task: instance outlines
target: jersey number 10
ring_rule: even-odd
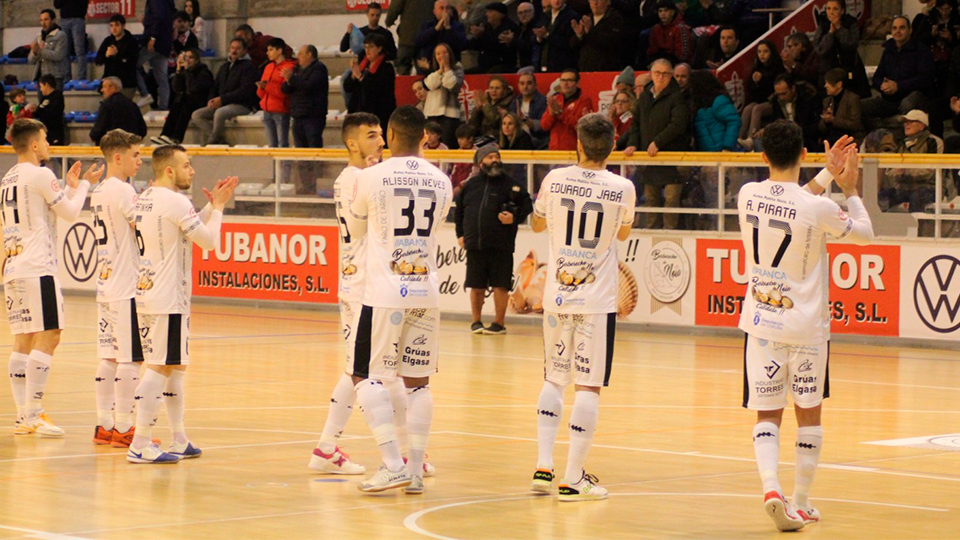
[[[579,226],[574,226],[577,220],[576,203],[573,199],[561,198],[560,205],[567,209],[567,213],[565,239],[565,246],[572,246],[573,240],[574,228],[578,229],[577,239],[581,248],[588,249],[596,248],[600,240],[604,216],[603,205],[594,201],[587,201],[581,206],[579,214]],[[587,238],[587,223],[590,212],[596,212],[597,216],[595,226],[592,237]]]

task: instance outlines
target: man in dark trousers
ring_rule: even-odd
[[[39,87],[42,98],[39,103],[33,111],[33,118],[43,123],[46,128],[47,140],[50,145],[59,146],[66,145],[65,132],[65,120],[64,116],[65,104],[63,92],[57,88],[57,79],[51,75],[47,74],[40,76]]]
[[[502,164],[499,149],[496,144],[487,144],[476,151],[474,161],[480,168],[480,172],[463,183],[462,188],[455,199],[456,204],[455,221],[459,246],[467,251],[467,268],[464,286],[470,289],[471,306],[473,314],[472,333],[493,335],[506,334],[505,315],[509,291],[512,285],[513,267],[513,255],[518,227],[533,210],[531,198],[524,185],[507,174]],[[492,287],[495,307],[495,317],[490,326],[484,327],[480,317],[487,289]]]
[[[197,48],[187,50],[178,58],[176,72],[171,83],[173,94],[173,98],[170,110],[165,122],[160,136],[152,138],[151,142],[157,145],[172,145],[179,144],[183,141],[193,113],[198,109],[206,105],[211,91],[214,85],[214,76],[208,67],[200,61],[200,53]]]
[[[148,131],[142,115],[138,106],[122,94],[123,85],[117,77],[109,77],[102,80],[101,91],[104,98],[98,111],[97,119],[90,133],[90,137],[95,145],[99,145],[101,139],[109,130],[120,129],[144,137]]]
[[[295,146],[299,148],[323,148],[323,131],[324,131],[328,105],[329,84],[327,67],[317,59],[318,51],[314,45],[305,45],[300,48],[297,57],[298,65],[295,70],[286,70],[281,73],[285,80],[281,87],[282,92],[290,96],[290,112],[293,122],[292,130]]]
[[[105,38],[100,46],[94,64],[104,66],[104,77],[116,77],[120,79],[124,87],[123,94],[132,100],[137,87],[137,62],[139,55],[139,44],[130,32],[125,29],[126,21],[124,15],[116,14],[109,19],[110,35]]]
[[[223,135],[226,121],[238,116],[250,114],[256,107],[259,101],[256,92],[256,83],[259,78],[259,73],[247,54],[244,41],[240,38],[235,38],[231,41],[227,63],[221,66],[217,74],[214,87],[211,91],[206,107],[195,110],[191,118],[200,130],[203,144],[224,144]]]
[[[621,60],[623,55],[611,54],[611,52],[622,51],[627,44],[626,30],[623,19],[619,12],[611,7],[611,0],[595,0],[590,3],[592,15],[585,15],[578,21],[574,21],[573,28],[575,35],[572,44],[574,48],[579,50],[579,72],[614,71],[620,71],[623,67]]]
[[[396,72],[402,75],[408,74],[413,65],[417,52],[415,42],[418,32],[422,26],[431,16],[431,9],[434,4],[433,0],[391,0],[384,26],[390,27],[394,25],[399,17],[399,24],[397,29],[398,41],[398,48],[396,62]],[[460,50],[455,48],[456,53]]]
[[[575,35],[572,24],[580,20],[580,16],[567,5],[565,0],[550,0],[550,10],[545,11],[543,18],[543,26],[534,29],[540,49],[540,54],[537,68],[542,72],[561,72],[567,69],[576,69],[578,65],[578,57],[577,52],[571,45]]]
[[[470,25],[467,48],[479,50],[478,65],[467,73],[511,73],[517,70],[517,58],[519,26],[507,17],[507,7],[499,1],[488,3],[486,10],[486,21],[481,25]]]
[[[173,22],[177,10],[174,4],[174,0],[146,0],[143,22],[144,27],[142,48],[138,60],[138,68],[149,62],[157,87],[157,104],[159,109],[164,110],[168,109],[170,96],[168,59],[173,46]],[[153,99],[150,95],[145,79],[143,70],[138,69],[138,88],[142,97],[138,104],[144,106],[153,103]]]
[[[75,79],[84,80],[88,78],[86,53],[87,53],[87,41],[85,20],[88,8],[89,0],[54,0],[54,7],[60,11],[60,26],[67,35],[73,46],[73,53],[77,58],[77,67]]]

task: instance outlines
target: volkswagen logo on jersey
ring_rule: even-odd
[[[591,179],[595,178],[596,174],[595,172],[589,171],[585,171],[582,176],[586,179]]]
[[[558,294],[555,301],[557,306],[561,306],[563,303],[563,296]]]
[[[960,280],[957,276],[957,270],[960,265],[960,260],[948,255],[939,255],[927,261],[920,269],[915,280],[914,293],[915,309],[921,320],[926,326],[935,332],[945,334],[953,332],[960,328]]]
[[[777,196],[783,195],[784,191],[784,187],[779,185],[775,185],[771,187],[771,193],[772,195]]]
[[[85,223],[77,222],[69,229],[65,236],[63,248],[63,258],[66,269],[71,277],[78,282],[85,282],[92,278],[95,273],[97,265],[96,238],[93,229]]]
[[[417,170],[419,166],[419,164],[416,160],[410,159],[412,160],[407,160],[406,163],[407,168],[413,170]]]
[[[403,284],[400,289],[400,295],[405,298],[408,294],[408,288],[406,284]]]

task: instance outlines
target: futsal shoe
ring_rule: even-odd
[[[799,516],[791,504],[777,491],[766,492],[764,506],[766,512],[775,523],[779,531],[792,531],[801,529],[805,526],[805,522],[803,518]]]
[[[534,474],[531,486],[531,491],[542,493],[549,493],[552,488],[552,483],[554,479],[554,474],[552,470],[542,469],[538,468]]]
[[[820,515],[819,511],[815,508],[812,507],[802,508],[797,507],[796,512],[803,520],[805,525],[816,523],[820,521]]]
[[[404,487],[410,485],[412,480],[411,476],[407,468],[403,467],[400,471],[394,472],[389,471],[385,465],[381,465],[375,475],[357,485],[360,491],[371,493]]]
[[[114,434],[116,430],[112,428],[108,430],[99,425],[95,427],[95,431],[94,436],[92,442],[98,445],[110,445],[112,441]]]
[[[434,476],[436,472],[436,467],[424,460],[422,468],[423,472],[422,477],[426,478]],[[405,466],[408,462],[408,458],[404,457],[403,459]],[[425,456],[425,458],[429,456]]]
[[[181,459],[177,456],[160,450],[158,444],[151,444],[139,450],[133,448],[129,448],[126,457],[127,461],[136,464],[175,464]]]
[[[135,427],[131,427],[127,432],[121,433],[115,429],[113,430],[113,434],[110,445],[115,448],[129,448],[133,440],[135,433]],[[158,445],[161,443],[160,439],[152,438],[151,443]]]
[[[173,444],[168,448],[167,453],[175,456],[181,459],[199,458],[202,454],[202,450],[196,447],[189,442],[178,444]]]
[[[423,478],[415,475],[411,477],[411,483],[403,488],[404,493],[408,494],[415,495],[423,494],[424,488]]]
[[[330,454],[325,454],[318,448],[314,448],[308,467],[323,474],[354,475],[365,474],[365,467],[359,464],[352,462],[347,454],[342,451],[339,447],[335,447],[335,451]]]
[[[46,414],[41,412],[32,418],[26,418],[21,421],[21,428],[27,430],[27,433],[35,433],[43,437],[57,438],[65,436],[64,430],[55,425]]]
[[[23,422],[22,418],[18,418],[15,422],[13,431],[14,435],[28,435],[34,432]]]
[[[608,490],[598,485],[598,479],[593,475],[584,472],[580,480],[574,484],[569,484],[566,480],[560,482],[559,489],[559,501],[564,502],[577,502],[586,501],[603,500],[608,498]]]

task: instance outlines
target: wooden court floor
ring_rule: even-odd
[[[463,322],[445,322],[442,327],[440,374],[432,380],[436,409],[428,459],[438,467],[423,496],[408,496],[398,491],[372,497],[356,491],[356,477],[318,476],[305,467],[324,420],[330,392],[341,371],[343,354],[336,313],[194,304],[192,360],[187,380],[187,427],[193,441],[205,450],[202,458],[170,466],[128,465],[123,451],[93,446],[90,440],[94,423],[95,305],[91,297],[67,297],[67,329],[55,360],[44,405],[67,435],[62,441],[0,433],[0,538],[207,539],[391,538],[512,539],[772,538],[779,535],[764,513],[751,444],[752,414],[741,409],[742,339],[620,331],[611,385],[601,396],[600,424],[587,467],[612,492],[608,501],[568,504],[527,492],[536,458],[536,401],[543,377],[539,326],[513,325],[508,336],[471,336]],[[826,403],[824,453],[812,494],[824,520],[791,536],[813,538],[960,538],[960,434],[949,446],[889,446],[864,443],[960,433],[960,364],[956,352],[834,344],[831,357],[832,397]],[[349,423],[342,446],[369,471],[378,465],[378,452],[359,413]],[[781,480],[787,493],[792,492],[795,426],[788,411],[782,433]],[[13,407],[8,385],[0,386],[0,421],[13,426]],[[566,435],[562,428],[556,454],[558,470],[565,466]],[[169,440],[164,414],[154,435]],[[11,337],[3,327],[0,346],[9,352]],[[572,403],[572,389],[567,392],[565,419]]]

